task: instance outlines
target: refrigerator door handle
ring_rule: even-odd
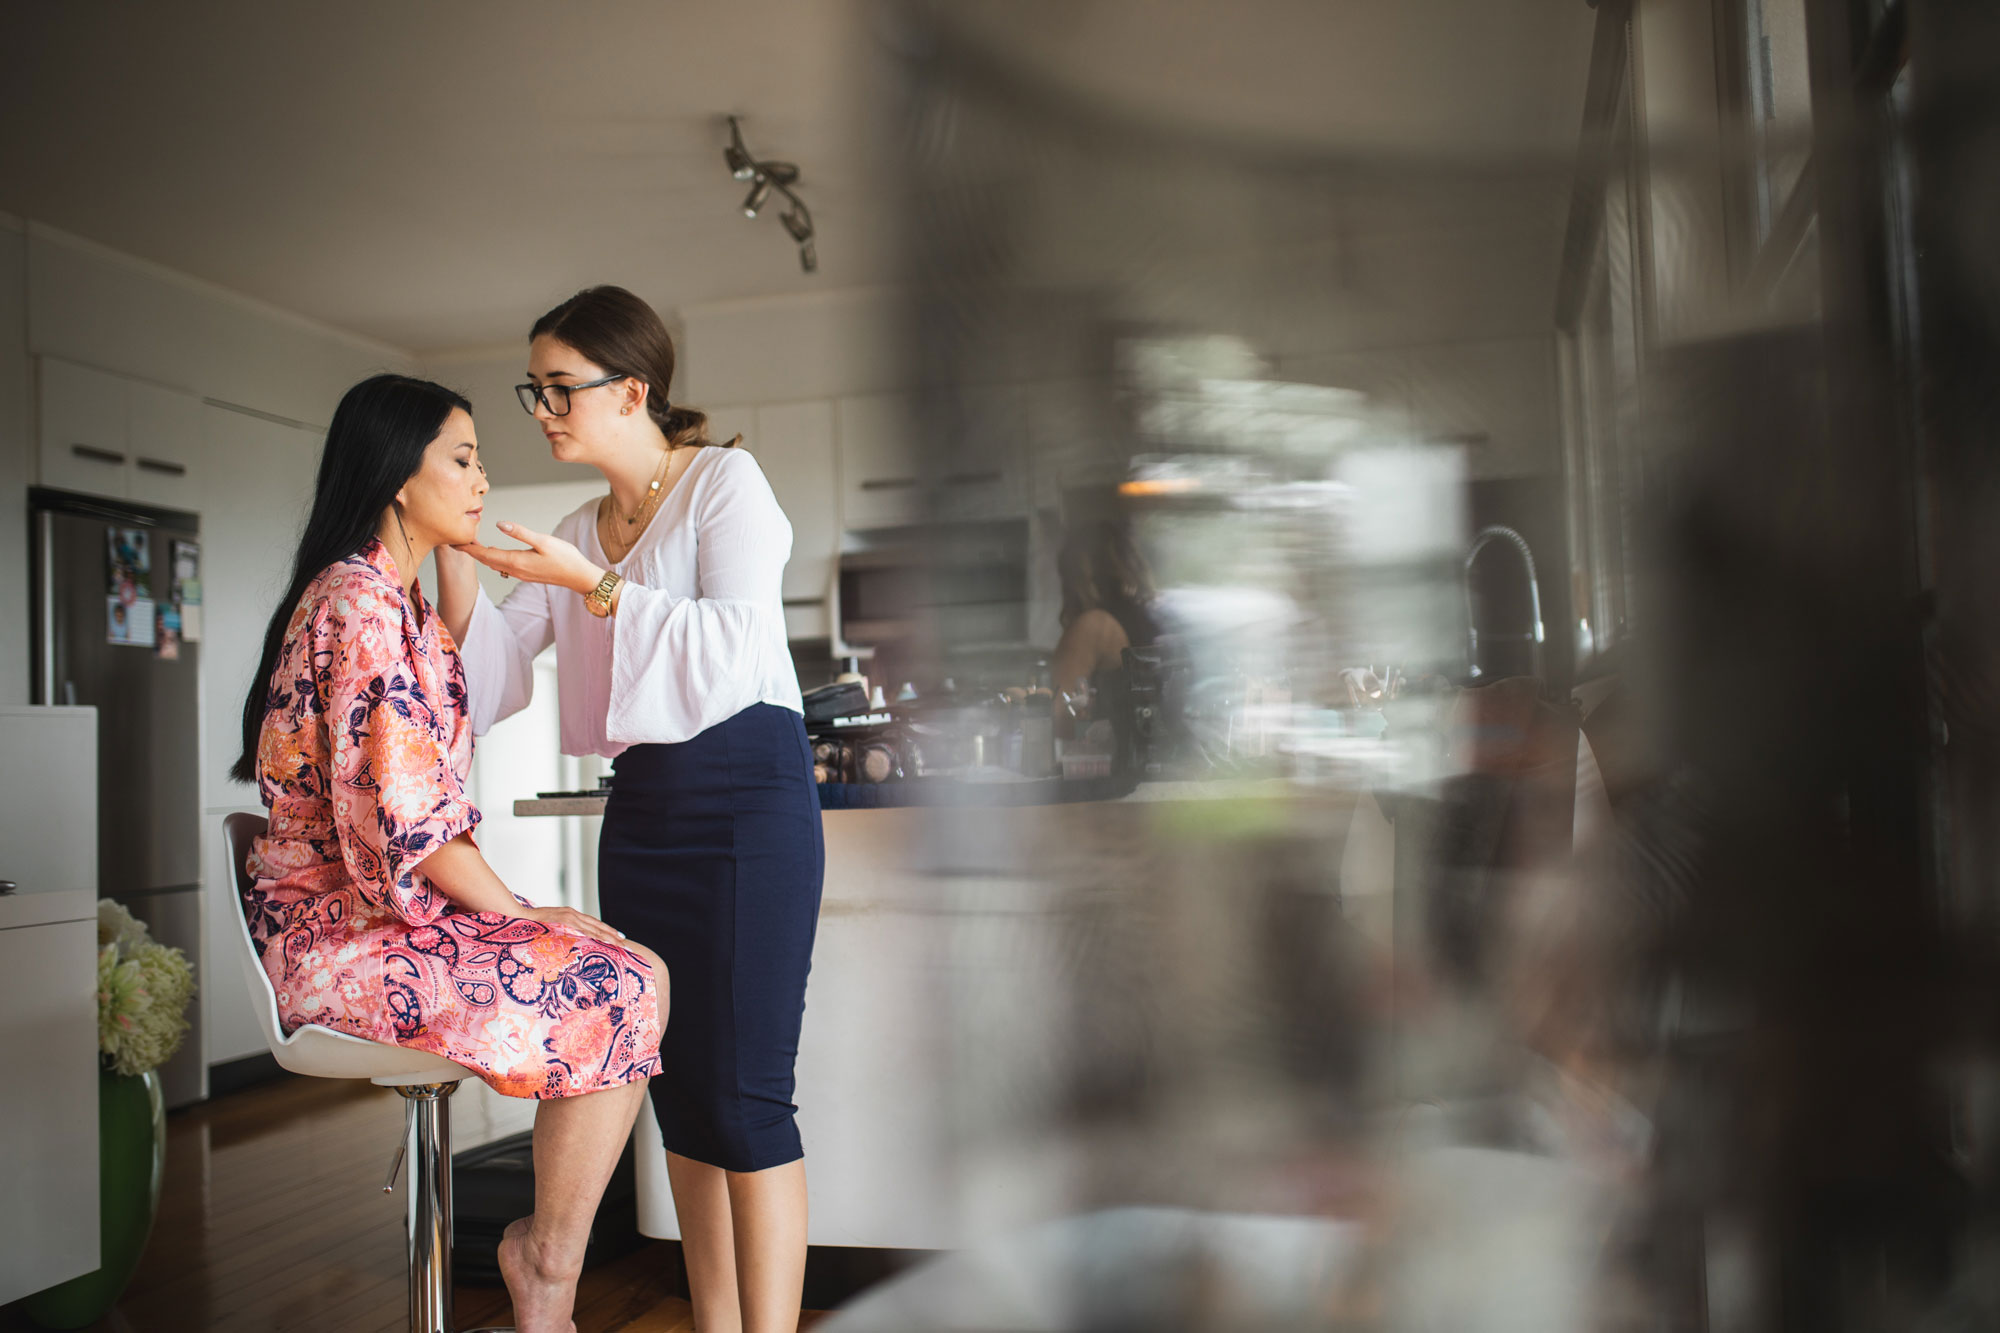
[[[39,598],[37,702],[43,705],[55,704],[55,624],[54,515],[44,510],[37,513],[37,559],[39,579]]]

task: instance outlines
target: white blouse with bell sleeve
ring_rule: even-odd
[[[624,560],[608,562],[596,536],[597,500],[562,519],[555,533],[626,580],[613,617],[594,618],[576,593],[537,584],[521,584],[497,607],[481,590],[461,648],[473,728],[478,734],[527,705],[533,692],[533,659],[552,642],[557,644],[561,750],[566,754],[614,756],[632,744],[682,742],[760,701],[802,712],[801,693],[787,643],[782,602],[782,572],[791,550],[792,530],[755,458],[742,448],[703,446]]]

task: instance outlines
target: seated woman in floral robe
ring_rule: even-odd
[[[517,1097],[562,1097],[645,1079],[657,1071],[660,1026],[652,970],[631,949],[521,916],[454,910],[417,868],[425,855],[474,828],[481,817],[463,791],[473,749],[459,654],[419,588],[406,598],[386,548],[375,540],[362,553],[328,567],[308,588],[288,627],[259,743],[258,787],[270,811],[269,833],[254,846],[246,908],[287,1032],[307,1023],[427,1051],[474,1069],[497,1091]]]

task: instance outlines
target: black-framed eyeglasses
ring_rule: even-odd
[[[532,416],[538,403],[556,417],[566,416],[570,410],[570,395],[575,391],[613,384],[630,377],[623,375],[609,375],[598,380],[572,385],[557,384],[539,385],[526,383],[515,386],[517,396],[524,410]]]

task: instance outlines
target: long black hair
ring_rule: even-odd
[[[362,551],[376,534],[384,510],[391,505],[398,490],[419,470],[426,448],[437,437],[454,408],[471,414],[471,404],[461,395],[436,383],[394,374],[380,374],[358,383],[343,396],[328,430],[317,473],[313,503],[293,562],[291,579],[269,622],[261,658],[242,710],[242,752],[230,771],[233,779],[244,782],[256,781],[258,744],[274,674],[292,616],[308,585],[328,566]]]

